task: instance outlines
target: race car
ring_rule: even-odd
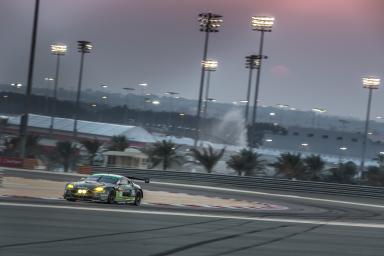
[[[110,204],[115,203],[132,203],[137,206],[140,205],[143,195],[143,191],[140,186],[134,183],[131,179],[137,179],[139,178],[125,177],[120,175],[99,173],[91,175],[77,182],[68,183],[65,185],[64,198],[69,201],[83,200],[84,201],[94,201],[105,202]],[[142,179],[147,183],[150,181],[147,179]]]

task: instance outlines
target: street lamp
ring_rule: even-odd
[[[251,24],[252,30],[261,32],[260,43],[259,48],[258,59],[259,57],[259,62],[257,70],[256,79],[254,102],[252,118],[252,123],[253,131],[255,131],[255,126],[257,118],[257,109],[259,90],[262,61],[262,60],[267,57],[263,55],[264,35],[265,32],[271,32],[274,24],[274,20],[276,20],[272,17],[260,16],[254,16],[251,20]],[[255,139],[254,133],[251,139],[251,147],[254,143],[254,139]]]
[[[11,83],[10,85],[13,87],[18,88],[22,87],[22,84],[20,83]]]
[[[169,96],[170,99],[168,99],[169,104],[170,104],[169,108],[170,108],[168,112],[168,127],[171,127],[173,123],[173,118],[174,106],[173,102],[176,98],[179,93],[177,92],[171,91],[167,91],[169,92],[165,92],[164,94]]]
[[[380,85],[380,80],[379,78],[369,77],[364,77],[366,78],[362,78],[363,88],[365,88],[369,90],[368,102],[367,107],[366,117],[364,133],[363,141],[362,146],[361,159],[360,168],[357,176],[360,180],[362,178],[362,174],[364,170],[364,166],[366,151],[367,138],[369,126],[370,113],[371,107],[372,96],[372,92],[374,89],[378,89]]]
[[[218,66],[218,62],[216,60],[210,59],[206,59],[208,60],[202,61],[202,66],[205,72],[207,72],[206,88],[205,93],[205,102],[204,106],[203,113],[204,118],[207,118],[208,105],[207,100],[209,96],[210,79],[211,73],[212,72],[216,71]]]
[[[322,108],[312,108],[311,110],[313,113],[312,126],[315,128],[319,127],[318,126],[317,116],[318,114],[322,114],[326,112],[327,112],[327,110]]]
[[[44,98],[43,110],[42,112],[48,116],[52,114],[51,113],[49,103],[49,91],[51,88],[50,84],[52,81],[53,83],[55,79],[51,77],[44,77],[44,86],[42,87],[45,92],[41,94]]]
[[[78,86],[77,90],[75,108],[74,121],[73,134],[73,138],[76,139],[77,135],[77,126],[80,98],[82,82],[83,70],[84,60],[84,56],[86,53],[90,53],[92,46],[90,42],[86,41],[78,41],[78,50],[81,54],[80,69],[78,82]]]
[[[49,133],[52,135],[54,124],[54,117],[56,113],[57,93],[58,82],[59,78],[60,58],[60,57],[65,55],[67,51],[67,46],[64,44],[57,43],[51,45],[51,54],[55,55],[57,56],[56,61],[56,67],[55,78],[45,78],[45,80],[49,81],[53,81],[49,79],[53,79],[54,83],[53,100],[53,104],[51,110],[51,116]]]
[[[344,146],[340,146],[342,147],[339,147],[340,152],[339,153],[339,163],[343,162],[342,161],[342,158],[344,154],[344,150],[345,152],[348,148]]]
[[[123,90],[125,90],[127,92],[126,99],[126,103],[127,107],[125,113],[125,118],[124,116],[125,122],[126,123],[128,123],[128,109],[130,109],[129,95],[129,93],[135,90],[135,88],[129,87],[124,87]]]
[[[209,38],[209,34],[212,32],[218,32],[221,25],[223,21],[221,15],[210,13],[200,13],[198,16],[198,20],[201,32],[205,32],[204,48],[203,53],[203,57],[202,61],[206,61],[207,59],[208,46]],[[199,90],[198,105],[197,109],[196,124],[197,124],[196,135],[194,142],[194,146],[196,146],[199,139],[200,133],[200,120],[202,104],[203,93],[205,76],[205,71],[203,65],[201,71],[201,76]]]
[[[149,85],[146,83],[139,83],[138,86],[141,87],[141,96],[143,100],[142,103],[142,110],[145,110],[145,106],[146,98],[144,96],[144,92],[145,88]]]

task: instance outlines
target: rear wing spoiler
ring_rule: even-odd
[[[148,178],[143,178],[128,176],[124,176],[126,177],[133,180],[137,180],[144,181],[146,183],[150,183],[150,179]]]

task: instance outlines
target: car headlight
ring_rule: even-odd
[[[104,192],[104,187],[98,187],[94,188],[95,193],[96,192],[100,192],[98,193],[103,192]]]
[[[72,184],[68,184],[66,187],[66,189],[73,189],[74,187],[74,185]]]

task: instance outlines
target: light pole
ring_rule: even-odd
[[[266,56],[261,57],[260,55],[250,55],[245,57],[246,59],[246,68],[249,69],[248,82],[246,99],[245,116],[245,123],[247,126],[249,122],[248,117],[249,119],[249,110],[250,100],[251,88],[253,72],[254,69],[258,69],[260,66],[260,58],[262,58],[266,59],[268,57]]]
[[[100,108],[100,116],[99,118],[100,122],[103,122],[104,111],[107,109],[107,102],[108,96],[104,95],[102,96],[101,97],[101,98],[103,102],[102,104],[102,108]],[[102,84],[99,86],[103,89],[101,90],[106,90],[109,86],[105,84]]]
[[[344,155],[344,153],[348,148],[344,146],[340,146],[342,147],[339,147],[339,163],[343,163],[342,162],[343,159],[342,159]]]
[[[366,116],[364,133],[363,138],[362,148],[361,157],[361,161],[359,171],[357,176],[360,180],[362,178],[362,174],[364,170],[364,167],[367,143],[367,138],[369,126],[370,115],[372,96],[372,92],[374,89],[378,89],[380,85],[380,79],[378,78],[370,77],[366,77],[362,79],[363,87],[369,90],[369,92],[367,108]]]
[[[49,114],[49,96],[49,91],[51,88],[50,83],[54,81],[55,79],[51,77],[44,77],[44,84],[43,89],[47,90],[43,93],[44,99],[43,110],[42,112],[46,115],[48,116]]]
[[[327,110],[322,108],[312,108],[311,111],[313,112],[313,116],[312,123],[313,128],[318,128],[318,124],[317,115],[322,114],[326,112],[327,112]]]
[[[179,113],[180,120],[180,124],[181,132],[182,136],[185,137],[184,120],[185,113]]]
[[[129,87],[124,87],[123,90],[125,90],[127,92],[126,99],[126,103],[127,107],[125,113],[124,120],[125,118],[125,122],[127,125],[128,121],[128,109],[130,109],[130,106],[128,98],[129,93],[135,90],[135,88]]]
[[[21,140],[20,147],[20,158],[24,159],[25,157],[27,140],[28,130],[28,118],[30,107],[30,96],[32,91],[32,87],[34,68],[35,54],[36,48],[37,34],[38,22],[39,10],[40,0],[35,0],[35,6],[34,13],[32,34],[31,43],[29,63],[28,72],[27,85],[24,104],[24,112],[20,120],[20,131],[19,136]]]
[[[209,95],[210,81],[211,72],[217,71],[218,63],[216,60],[210,59],[206,59],[208,60],[202,61],[202,65],[205,72],[207,72],[207,76],[204,101],[205,101],[203,112],[203,117],[207,119],[208,102]]]
[[[202,61],[206,61],[207,57],[209,37],[209,33],[214,32],[218,32],[221,25],[223,21],[221,15],[210,13],[201,13],[198,15],[198,19],[200,27],[200,31],[205,33],[204,48],[203,53],[203,57]],[[197,111],[196,120],[196,134],[194,142],[194,146],[196,147],[200,134],[200,121],[202,104],[203,92],[204,88],[205,72],[204,68],[202,65],[201,74],[199,92]]]
[[[208,98],[210,97],[206,98],[206,103],[208,106],[208,102],[214,102],[218,101],[214,98]]]
[[[57,56],[56,65],[56,69],[54,81],[53,101],[53,104],[51,110],[50,130],[49,131],[50,135],[52,135],[54,124],[54,116],[56,113],[57,93],[58,82],[59,78],[60,58],[60,57],[65,55],[67,51],[67,46],[63,44],[54,44],[52,45],[51,46],[51,52],[52,54]]]
[[[274,24],[274,18],[272,17],[258,16],[253,16],[251,22],[252,30],[259,31],[261,32],[258,57],[260,62],[257,70],[256,79],[255,92],[253,109],[252,120],[252,128],[254,132],[256,131],[255,127],[257,118],[257,109],[259,90],[261,70],[262,64],[262,60],[267,57],[263,55],[264,37],[264,33],[267,32],[271,32]],[[254,146],[255,133],[252,134],[251,143],[252,141],[251,146]]]
[[[164,94],[169,96],[168,99],[169,97],[170,108],[168,112],[169,112],[168,119],[168,128],[172,126],[173,122],[173,118],[172,120],[174,110],[174,106],[173,102],[176,96],[176,95],[180,94],[178,92],[168,91],[169,92],[165,92]]]
[[[81,54],[80,69],[78,83],[76,98],[75,108],[74,119],[73,135],[73,139],[76,140],[77,136],[77,124],[79,111],[79,107],[81,91],[82,82],[83,70],[84,60],[84,56],[86,53],[90,53],[92,46],[90,42],[86,41],[78,41],[78,50]]]
[[[107,107],[106,108],[107,104],[107,101],[108,97],[104,95],[105,96],[101,96],[102,101],[105,101],[102,104],[102,106],[104,107],[100,108],[100,112],[99,121],[102,122],[103,122],[103,114]]]
[[[289,109],[290,106],[286,104],[277,104],[276,106],[280,109],[279,118],[280,125],[281,124],[283,124],[285,120],[284,119],[284,111],[288,109]]]

